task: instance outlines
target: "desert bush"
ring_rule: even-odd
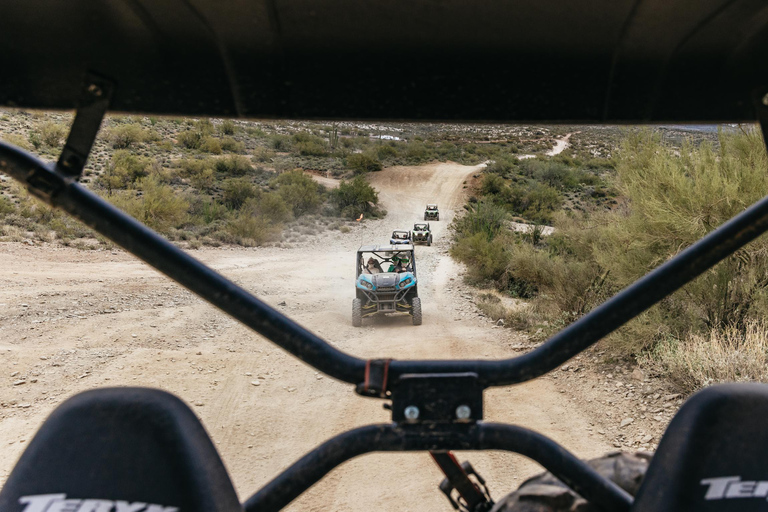
[[[350,180],[342,180],[338,188],[330,191],[330,200],[340,214],[349,218],[357,218],[362,214],[368,217],[376,217],[382,215],[378,208],[378,194],[363,176],[357,176]]]
[[[0,194],[0,215],[6,215],[12,213],[16,211],[16,207],[10,199],[4,195]]]
[[[376,150],[376,158],[380,161],[396,158],[398,155],[397,149],[393,146],[388,144],[384,144],[379,146]]]
[[[231,155],[216,160],[215,165],[216,172],[231,176],[243,176],[254,170],[248,158],[238,155]]]
[[[222,153],[222,145],[220,139],[213,137],[204,137],[199,146],[199,150],[205,152],[213,154],[218,155]]]
[[[105,173],[100,176],[97,181],[99,184],[107,189],[109,195],[116,189],[123,189],[133,185],[140,179],[148,175],[151,165],[151,161],[149,158],[137,156],[132,154],[126,150],[117,150],[113,155],[110,163]]]
[[[79,221],[65,214],[56,211],[54,217],[47,223],[51,230],[54,231],[57,238],[63,240],[72,240],[82,238],[93,237],[94,234],[91,229]]]
[[[40,136],[40,140],[46,145],[52,148],[57,148],[62,145],[67,134],[67,128],[63,125],[51,122],[43,122],[37,131]]]
[[[408,143],[405,153],[405,156],[408,163],[413,164],[417,164],[427,162],[435,157],[434,153],[421,141],[416,140]]]
[[[281,227],[277,225],[271,224],[269,220],[261,216],[255,216],[245,208],[237,214],[234,218],[227,223],[225,230],[226,234],[230,235],[238,244],[245,246],[259,246],[279,239]]]
[[[301,155],[306,156],[326,156],[328,153],[324,145],[313,141],[307,141],[305,142],[298,142],[295,146]]]
[[[262,217],[274,224],[280,224],[288,221],[292,219],[292,211],[290,206],[283,199],[280,195],[274,192],[266,192],[260,194],[256,197],[248,200],[242,208],[252,213],[250,215]]]
[[[223,137],[220,142],[222,150],[235,153],[245,153],[245,142],[238,141],[231,137]]]
[[[498,297],[489,293],[481,295],[476,303],[479,310],[492,320],[497,321],[500,319],[504,321],[504,326],[514,329],[524,331],[530,329],[535,324],[536,318],[535,314],[528,308],[524,306],[517,308],[507,308]]]
[[[645,362],[671,380],[685,393],[691,393],[709,385],[726,382],[738,382],[749,381],[768,382],[768,330],[762,321],[753,320],[747,323],[743,330],[732,326],[703,333],[689,333],[682,339],[669,337],[659,342]]]
[[[275,156],[275,152],[269,149],[261,147],[257,147],[253,153],[253,161],[260,163],[270,162]]]
[[[299,217],[304,214],[317,211],[323,201],[322,187],[309,176],[300,170],[297,169],[292,171],[282,173],[277,177],[270,181],[270,185],[277,188],[277,192],[287,204],[291,206],[294,216]]]
[[[347,157],[346,162],[347,166],[353,170],[357,174],[361,174],[367,172],[374,172],[382,170],[382,163],[373,155],[369,153],[355,153]]]
[[[286,152],[291,150],[292,146],[292,142],[291,137],[284,135],[275,134],[270,137],[270,145],[273,150],[280,152]]]
[[[501,237],[495,238],[488,238],[484,232],[477,232],[458,237],[450,252],[453,257],[467,265],[467,278],[471,283],[480,285],[491,284],[495,287],[502,289],[507,289],[509,282],[508,268],[511,255],[508,244]]]
[[[221,134],[228,135],[233,135],[237,130],[237,125],[231,120],[224,120],[219,126],[219,130]]]
[[[246,133],[251,136],[254,137],[259,138],[263,138],[267,136],[267,134],[262,128],[256,127],[247,127],[246,129]]]
[[[114,149],[127,149],[148,139],[148,134],[139,125],[133,124],[121,124],[116,126],[111,127],[106,130],[106,139]]]
[[[190,176],[190,184],[196,189],[210,192],[216,187],[216,176],[213,168],[205,167],[200,172]]]
[[[256,197],[259,193],[258,189],[246,178],[233,178],[225,180],[222,184],[222,201],[228,208],[236,210],[242,207],[248,199]]]
[[[191,196],[190,205],[188,212],[192,218],[192,224],[199,226],[205,226],[204,230],[215,229],[216,226],[212,226],[217,222],[226,219],[230,212],[223,204],[213,199],[207,197]]]
[[[33,144],[26,138],[21,135],[13,133],[9,133],[7,134],[2,134],[1,138],[7,142],[14,145],[19,147],[27,151],[32,151],[34,148]]]
[[[204,137],[200,132],[195,131],[191,130],[180,132],[177,136],[177,143],[182,146],[188,149],[199,149],[203,143]]]
[[[140,195],[132,191],[122,191],[110,197],[110,201],[138,220],[159,231],[164,232],[173,227],[178,227],[187,219],[189,203],[175,192],[170,186],[160,183],[156,177],[150,176],[139,180],[138,187],[141,191]]]
[[[532,221],[540,223],[546,223],[550,222],[554,213],[559,210],[562,204],[562,198],[558,191],[550,186],[538,183],[531,187],[522,199],[518,210],[522,216]]]
[[[488,240],[495,238],[504,229],[507,216],[505,209],[486,199],[481,199],[480,201],[467,205],[465,214],[455,219],[451,227],[454,232],[454,236],[456,240],[462,237],[471,236],[476,234],[480,234]]]
[[[519,161],[517,158],[504,154],[495,156],[493,161],[490,162],[486,168],[486,172],[503,177],[508,177],[515,172]]]

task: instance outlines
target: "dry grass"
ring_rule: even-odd
[[[535,319],[535,315],[530,311],[528,307],[512,308],[506,307],[500,298],[490,293],[485,293],[480,295],[476,304],[479,310],[488,317],[495,321],[502,319],[505,327],[509,327],[518,330],[528,330],[533,326]]]
[[[749,381],[768,382],[768,328],[762,322],[754,321],[748,323],[745,330],[740,330],[733,327],[711,330],[709,335],[690,334],[683,340],[672,339],[659,343],[645,362],[655,367],[662,372],[685,392],[692,392],[715,383]]]

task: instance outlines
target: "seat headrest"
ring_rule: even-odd
[[[51,414],[22,455],[0,493],[0,509],[4,512],[41,512],[52,510],[87,512],[114,512],[120,510],[135,512],[179,512],[242,511],[241,506],[224,466],[204,428],[189,408],[175,396],[158,390],[138,388],[111,388],[85,392],[66,401]]]
[[[730,384],[710,387],[696,394],[686,402],[671,422],[661,441],[632,507],[632,512],[686,512],[690,511],[747,512],[768,510],[768,430],[765,423],[768,418],[768,386],[760,384]]]

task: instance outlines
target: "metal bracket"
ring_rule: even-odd
[[[443,492],[454,509],[463,512],[488,512],[495,504],[487,488],[485,480],[474,469],[467,460],[460,464],[454,455],[449,451],[431,451],[431,455],[446,477],[439,485],[439,489]]]
[[[91,150],[105,114],[109,106],[114,87],[111,81],[92,73],[88,73],[83,84],[75,118],[65,145],[57,164],[58,171],[67,177],[79,179]]]
[[[444,373],[440,374],[406,374],[401,376],[392,388],[392,417],[395,422],[412,424],[421,423],[473,423],[483,418],[483,388],[476,373]]]
[[[355,391],[362,396],[378,398],[386,398],[390,395],[388,390],[389,368],[392,359],[375,359],[367,361],[365,367],[364,382],[357,384]]]

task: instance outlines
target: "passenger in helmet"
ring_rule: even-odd
[[[392,263],[389,269],[389,272],[393,272],[400,273],[410,271],[408,270],[409,260],[407,257],[397,255],[392,258]]]
[[[382,273],[383,271],[380,264],[378,260],[371,256],[368,260],[366,265],[366,269],[370,274]]]

